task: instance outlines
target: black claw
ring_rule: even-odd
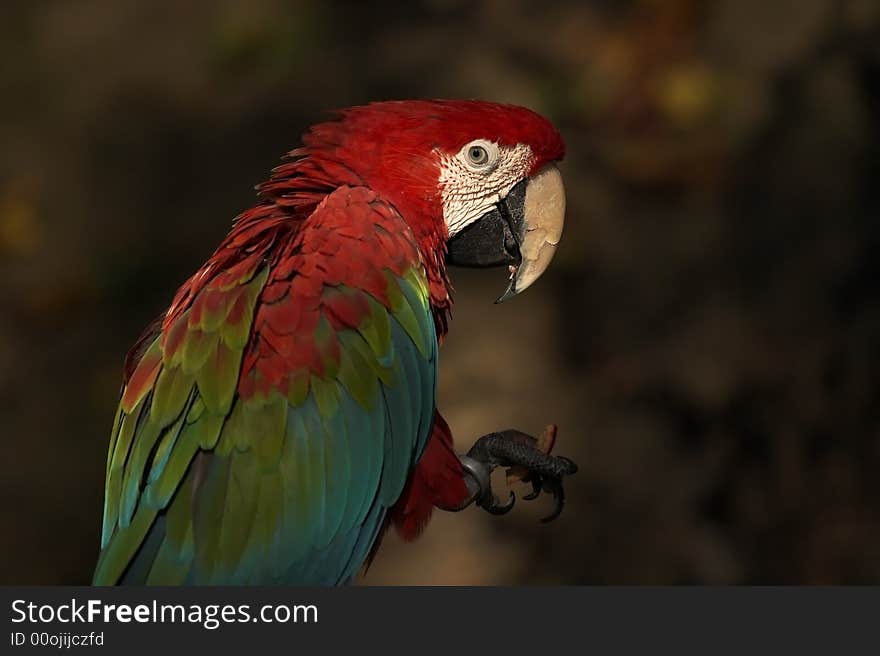
[[[542,490],[542,482],[541,478],[537,475],[533,475],[529,477],[529,481],[532,485],[532,492],[522,497],[525,500],[530,501],[536,499],[540,494]]]
[[[508,501],[502,505],[498,498],[493,493],[491,496],[491,501],[487,504],[483,506],[486,511],[494,515],[501,515],[506,514],[511,511],[515,504],[515,496],[513,492],[509,492]]]
[[[553,496],[556,505],[553,512],[540,520],[543,523],[547,523],[556,519],[561,513],[564,507],[564,490],[561,481],[554,481],[551,483],[545,483],[549,492],[551,492]]]

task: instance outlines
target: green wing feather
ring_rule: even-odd
[[[384,522],[386,511],[398,499],[410,470],[424,449],[434,412],[437,343],[424,272],[418,265],[399,277],[387,272],[389,308],[368,293],[338,285],[331,291],[357,297],[368,310],[357,327],[335,331],[338,352],[321,376],[302,369],[289,372],[287,389],[269,386],[268,392],[243,399],[236,391],[259,296],[269,274],[268,268],[248,272],[233,289],[216,290],[209,285],[180,319],[147,347],[123,393],[112,434],[108,462],[101,555],[94,576],[94,584],[276,584],[329,585],[349,581],[363,565]]]

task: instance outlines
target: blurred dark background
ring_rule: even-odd
[[[877,185],[880,159],[880,6],[877,0],[671,0],[354,2],[81,0],[77,2],[5,1],[0,12],[0,524],[0,583],[86,583],[97,554],[106,449],[125,353],[144,325],[168,304],[176,288],[211,253],[235,214],[253,201],[252,187],[326,110],[383,98],[475,97],[527,105],[554,119],[569,145],[564,169],[570,204],[565,238],[551,271],[529,292],[502,307],[491,304],[505,284],[504,272],[453,271],[458,294],[451,335],[442,355],[441,404],[462,448],[489,430],[511,426],[536,433],[550,420],[560,424],[559,451],[580,461],[565,514],[550,526],[537,523],[549,502],[522,503],[504,519],[472,509],[456,515],[438,513],[423,539],[411,546],[389,538],[364,583],[880,583],[880,232]]]

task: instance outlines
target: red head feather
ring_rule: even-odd
[[[439,241],[446,239],[439,193],[439,157],[441,153],[454,154],[470,141],[481,138],[506,146],[528,144],[533,156],[528,174],[564,156],[564,145],[559,133],[548,120],[525,107],[471,100],[414,100],[378,102],[339,111],[337,120],[314,125],[303,137],[304,146],[289,153],[295,160],[275,169],[272,178],[260,188],[261,193],[277,202],[296,205],[317,203],[327,192],[342,185],[366,185],[395,205],[417,234]]]

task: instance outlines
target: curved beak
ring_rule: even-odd
[[[539,278],[550,264],[563,231],[565,208],[565,194],[561,175],[555,165],[549,164],[514,186],[505,198],[491,211],[453,237],[449,242],[447,261],[453,265],[484,267],[507,265],[510,273],[507,289],[496,302],[502,302],[525,290]]]

